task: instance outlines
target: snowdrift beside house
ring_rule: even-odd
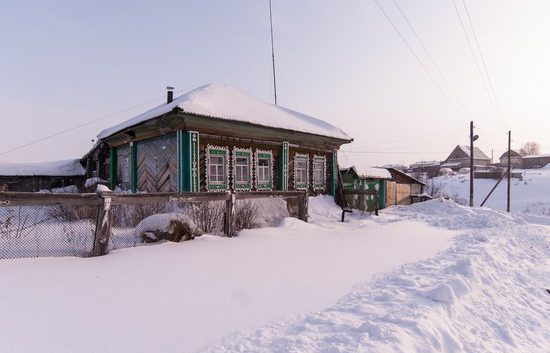
[[[382,274],[355,289],[330,308],[299,317],[266,325],[256,330],[238,333],[224,339],[205,352],[392,352],[455,352],[476,353],[481,352],[546,353],[550,344],[550,318],[548,314],[550,278],[547,260],[550,255],[550,228],[527,224],[522,218],[484,209],[471,209],[440,199],[405,207],[399,206],[386,211],[390,217],[387,221],[407,219],[422,220],[439,227],[464,230],[453,246],[430,259],[407,265],[386,274]]]

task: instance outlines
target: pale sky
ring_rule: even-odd
[[[546,154],[550,149],[550,0],[465,0],[468,8],[502,114],[498,117],[487,94],[461,27],[452,0],[396,0],[446,78],[448,87],[417,41],[392,0],[378,0],[452,103],[447,101],[400,38],[373,0],[319,1],[272,0],[279,104],[322,119],[339,126],[355,138],[355,143],[342,147],[341,164],[379,165],[389,163],[409,163],[421,160],[444,159],[456,144],[468,143],[468,123],[474,119],[480,139],[478,145],[490,156],[492,148],[497,159],[507,145],[507,130],[512,129],[514,148],[529,140],[538,141]],[[263,100],[273,101],[268,0],[138,1],[0,1],[0,161],[41,161],[80,157],[90,148],[97,133],[163,101],[167,84],[186,91],[208,82],[226,83]],[[1,154],[7,150],[94,120],[99,121],[12,152]],[[455,0],[466,27],[470,31],[462,0]],[[477,49],[472,33],[468,33],[477,56]]]

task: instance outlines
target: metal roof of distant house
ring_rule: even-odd
[[[170,103],[163,104],[113,127],[104,130],[98,135],[99,139],[106,138],[125,129],[142,123],[170,112],[178,108],[184,113],[226,120],[230,120],[273,128],[295,131],[350,141],[354,139],[336,126],[321,120],[284,107],[265,102],[252,97],[243,92],[221,84],[208,84],[177,97]]]
[[[522,157],[522,158],[526,159],[541,158],[550,158],[550,154],[541,154],[537,155],[530,155]]]
[[[73,159],[68,160],[45,162],[13,163],[7,162],[0,164],[0,176],[80,176],[85,174],[85,170],[80,163],[80,159]]]
[[[485,154],[477,147],[474,147],[474,158],[477,159],[483,159],[490,160],[490,158]],[[469,158],[470,154],[470,147],[465,145],[458,145],[458,146]]]
[[[522,154],[519,152],[515,150],[511,150],[511,154],[510,152],[511,157],[522,157]],[[504,158],[506,158],[508,155],[508,150],[501,155],[499,159]]]
[[[344,167],[339,169],[342,171],[353,170],[360,178],[375,179],[391,179],[391,175],[389,171],[384,168],[370,167],[360,167],[352,166],[350,167]]]

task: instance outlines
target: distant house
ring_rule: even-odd
[[[344,190],[360,190],[370,192],[370,194],[360,195],[346,195],[346,199],[351,207],[357,209],[371,212],[377,209],[382,209],[386,207],[385,202],[386,182],[391,179],[391,175],[388,170],[384,168],[368,167],[362,167],[350,166],[352,167],[340,168],[340,172],[342,176]]]
[[[428,178],[432,178],[438,176],[441,165],[440,161],[420,161],[414,163],[410,165],[407,171],[410,173],[417,175],[423,174]]]
[[[242,92],[223,85],[209,84],[174,98],[172,92],[168,91],[166,103],[101,132],[96,147],[86,155],[83,161],[87,167],[87,176],[97,176],[110,181],[111,186],[134,192],[205,192],[291,190],[302,190],[314,194],[334,194],[338,175],[337,152],[341,145],[351,142],[352,138],[337,127],[319,119],[279,106],[255,99]]]
[[[513,168],[521,168],[522,166],[522,156],[519,151],[511,150],[510,153],[510,163]],[[502,167],[507,167],[508,165],[508,151],[504,152],[499,159],[499,166]]]
[[[550,164],[550,154],[542,154],[538,155],[531,155],[522,157],[522,167],[526,169],[529,169],[542,168],[549,164]]]
[[[388,171],[390,172],[392,180],[386,183],[386,199],[385,204],[386,206],[395,205],[408,205],[415,202],[422,201],[430,197],[424,193],[425,183],[397,169],[389,168]]]
[[[447,158],[441,165],[442,168],[449,168],[454,171],[458,171],[462,168],[469,167],[470,165],[470,147],[463,145],[457,145],[451,153]],[[474,167],[482,167],[487,166],[491,164],[491,159],[481,151],[478,147],[474,147]]]
[[[85,170],[78,159],[60,161],[31,163],[4,163],[0,164],[0,191],[36,192],[42,190],[58,189],[73,185],[78,188],[84,184],[85,174]]]

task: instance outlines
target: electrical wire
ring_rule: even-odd
[[[465,122],[467,121],[459,110],[451,100],[447,94],[436,80],[422,61],[408,42],[401,32],[394,23],[381,5],[378,0],[374,0],[374,1],[384,16],[394,29],[403,42],[407,47],[416,60],[423,70],[428,76],[432,82],[437,88],[445,99],[461,119]]]
[[[468,111],[463,103],[456,93],[446,76],[444,74],[424,42],[420,37],[410,21],[399,4],[398,4],[397,0],[393,0],[394,5],[395,5],[401,14],[411,31],[414,35],[417,40],[434,66],[449,90],[451,94],[468,117],[472,119],[471,115]]]
[[[142,103],[136,105],[98,118],[93,119],[76,126],[66,129],[57,132],[32,141],[9,149],[4,151],[0,152],[0,156],[22,149],[37,143],[45,141],[58,136],[93,124],[133,110],[143,106],[164,100],[164,97],[160,97],[149,101]],[[250,63],[240,68],[218,76],[213,78],[176,91],[175,93],[181,93],[215,81],[228,76],[235,74],[261,62],[267,61],[267,59],[263,59],[252,63]]]
[[[499,102],[495,93],[494,87],[492,83],[491,77],[487,68],[485,57],[481,49],[471,18],[466,1],[462,0],[467,16],[474,39],[480,56],[489,86],[494,101],[497,109],[499,118],[503,124],[506,129],[508,129],[503,117]]]
[[[498,120],[502,123],[499,115],[499,111],[491,93],[490,88],[483,73],[483,71],[476,55],[472,44],[464,23],[464,21],[461,15],[455,0],[451,0],[453,4],[456,13],[459,20],[460,25],[464,34],[468,47],[471,53],[478,71],[479,76],[483,84],[486,93],[489,99],[491,105]],[[504,124],[505,129],[507,124]]]

